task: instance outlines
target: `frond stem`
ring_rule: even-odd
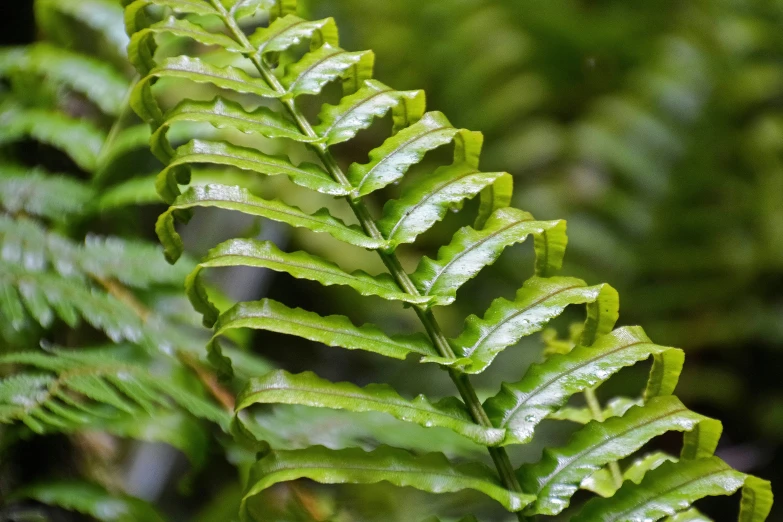
[[[214,7],[221,13],[221,17],[237,42],[247,49],[247,56],[267,83],[280,94],[284,93],[285,89],[250,43],[247,37],[219,0],[211,0]],[[469,410],[474,422],[485,427],[493,427],[467,375],[449,367],[448,372]],[[431,310],[414,306],[417,315],[424,326],[438,351],[444,357],[457,358]],[[521,488],[507,453],[503,447],[487,447],[501,479],[506,489],[519,492]],[[376,250],[381,259],[402,290],[412,295],[421,295],[394,253]],[[366,233],[376,239],[384,239],[365,204],[358,198],[345,197]],[[314,148],[325,167],[337,182],[349,186],[348,179],[325,144],[316,144]],[[297,109],[293,100],[281,100],[287,111],[303,133],[310,137],[318,137],[310,123]],[[517,513],[518,520],[523,521],[527,519],[521,513]]]

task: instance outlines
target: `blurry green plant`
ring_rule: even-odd
[[[581,508],[573,520],[704,520],[690,505],[701,497],[743,490],[739,520],[764,520],[772,505],[769,483],[733,470],[712,454],[721,432],[720,423],[687,410],[672,394],[683,363],[682,351],[653,344],[639,327],[613,329],[618,313],[618,294],[608,285],[589,287],[581,280],[556,276],[566,248],[565,224],[561,221],[536,221],[530,214],[508,206],[512,194],[509,174],[479,171],[482,135],[453,127],[441,112],[426,112],[421,91],[396,91],[372,79],[373,53],[342,51],[333,19],[307,21],[294,16],[295,2],[140,0],[125,2],[130,59],[142,76],[129,98],[136,113],[152,125],[151,149],[166,166],[157,177],[157,191],[170,206],[155,226],[169,261],[177,261],[184,248],[174,220],[187,221],[197,208],[210,207],[236,211],[328,235],[349,247],[376,251],[389,273],[378,276],[344,270],[329,260],[306,252],[285,252],[271,242],[236,237],[214,247],[186,279],[186,294],[215,334],[208,345],[209,358],[225,378],[232,374],[232,360],[223,353],[220,338],[235,329],[249,328],[299,336],[315,342],[402,359],[412,356],[446,369],[463,401],[451,397],[435,403],[423,396],[409,401],[387,385],[359,386],[325,380],[312,373],[292,374],[279,370],[251,380],[237,398],[232,434],[259,450],[240,509],[241,520],[256,520],[256,495],[275,484],[305,477],[323,483],[390,483],[436,493],[473,489],[484,493],[520,517],[560,514],[580,487],[600,494]],[[498,473],[477,463],[454,464],[438,453],[417,456],[405,450],[383,446],[369,452],[357,448],[272,450],[246,409],[254,405],[281,403],[361,412],[378,411],[421,426],[447,428],[488,448]],[[340,285],[412,308],[428,335],[390,336],[373,325],[356,326],[345,316],[323,316],[269,299],[241,303],[220,311],[210,300],[202,278],[205,268],[235,266],[266,268],[327,286]],[[534,237],[536,274],[525,282],[514,300],[496,299],[482,318],[470,316],[461,335],[448,340],[433,311],[454,303],[458,289],[498,258],[505,248]],[[579,333],[577,346],[554,342],[544,361],[531,367],[519,382],[503,385],[499,393],[481,403],[468,377],[484,371],[501,351],[542,328],[570,304],[587,304],[587,319]],[[214,183],[189,187],[191,167],[205,164],[288,178],[299,187],[345,200],[359,226],[347,224],[324,208],[311,214],[277,199],[267,199],[241,187]],[[480,194],[481,204],[474,225],[460,229],[434,259],[424,256],[415,271],[407,273],[397,254],[465,201]],[[513,469],[504,447],[529,442],[538,424],[548,417],[588,422],[565,447],[547,450],[541,461]],[[621,369],[648,358],[653,360],[644,394],[640,400],[621,399],[601,408],[594,389]],[[334,151],[391,112],[391,137],[369,152],[369,162],[347,165]],[[679,460],[655,453],[621,470],[618,461],[636,453],[649,439],[671,430],[687,432]],[[175,147],[167,134],[184,121],[238,130],[221,136],[231,141],[197,138]],[[452,160],[426,176],[405,175],[429,153],[453,143]],[[258,150],[245,135],[300,143],[295,159]],[[216,86],[222,95],[209,101],[171,95],[182,81]],[[577,392],[584,394],[588,408],[560,410]],[[178,38],[191,39],[214,52],[189,47],[161,46]],[[265,8],[271,23],[247,34],[241,26],[256,27],[259,8]],[[368,195],[384,190],[384,208],[375,216]],[[395,200],[390,186],[405,181]],[[333,88],[342,83],[342,96]]]

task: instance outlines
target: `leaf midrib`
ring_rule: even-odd
[[[541,385],[532,390],[530,394],[520,401],[511,409],[506,418],[501,424],[501,427],[504,427],[520,408],[526,404],[531,398],[540,394],[542,390],[546,389],[550,385],[564,376],[572,373],[596,361],[632,347],[645,344],[653,344],[647,341],[637,341],[609,351],[601,353],[598,357],[591,358],[565,371],[550,379]]]

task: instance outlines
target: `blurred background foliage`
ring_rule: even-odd
[[[515,176],[515,204],[542,219],[567,218],[570,244],[563,273],[614,285],[621,295],[621,324],[642,324],[656,342],[686,348],[687,362],[678,392],[693,409],[724,420],[725,437],[717,454],[739,469],[783,484],[783,391],[779,375],[783,359],[783,0],[664,0],[633,4],[616,0],[309,0],[301,2],[308,15],[336,17],[344,48],[375,50],[377,78],[399,89],[426,89],[429,109],[444,111],[454,124],[485,133],[484,171],[506,170]],[[455,457],[483,451],[445,432],[415,428],[389,418],[281,407],[259,416],[257,424],[278,447],[400,444],[422,451],[436,449]],[[326,488],[303,485],[276,489],[256,507],[263,520],[418,520],[433,513],[459,513],[460,496],[435,497],[380,487]],[[370,355],[342,353],[295,338],[259,332],[246,341],[252,351],[288,371],[312,370],[326,378],[360,383],[387,382],[411,394],[446,395],[454,392],[448,378],[410,360],[392,365]],[[324,314],[343,313],[355,321],[380,324],[388,331],[417,329],[411,314],[380,302],[368,309],[349,291],[315,285],[263,271],[223,270],[214,281],[232,300],[254,299],[266,295]],[[195,480],[187,508],[177,502],[176,480],[164,477],[169,487],[151,492],[138,488],[129,492],[163,504],[176,520],[231,521],[240,490],[232,466],[242,461],[242,451],[226,443],[210,452],[206,475]],[[304,247],[349,268],[380,265],[370,254],[360,259],[313,235],[217,212],[199,212],[184,232],[188,250],[195,256],[239,230],[275,241],[290,250]],[[486,275],[464,287],[460,304],[438,320],[455,334],[467,314],[481,313],[495,296],[510,297],[531,269],[531,250],[525,246],[508,250]],[[108,186],[136,177],[150,188],[138,206],[70,231],[77,238],[88,231],[154,238],[152,226],[162,207],[156,206],[149,175],[159,167],[150,155],[130,156]],[[32,1],[2,6],[2,44],[23,44],[41,36],[99,55],[130,75],[118,52],[126,42],[121,32],[97,43],[88,31],[75,38],[33,27]],[[501,380],[516,380],[539,355],[545,342],[538,340],[504,352],[501,361],[475,380],[489,394]],[[431,254],[468,218],[454,213],[402,255],[410,269],[421,254]],[[569,433],[545,426],[534,443],[517,449],[514,460],[536,460],[542,447],[564,442]],[[274,181],[255,188],[296,199],[310,210],[330,203]],[[624,371],[600,390],[609,396],[635,393],[640,369]],[[360,161],[379,140],[383,122],[359,134],[361,145],[341,154]],[[127,470],[140,465],[138,448],[108,459]],[[546,338],[566,337],[574,313],[562,317]],[[481,519],[490,520],[499,513],[488,505]],[[241,174],[200,172],[204,179]],[[192,95],[208,99],[215,93],[205,89]],[[163,461],[148,449],[145,458]],[[108,27],[122,28],[118,17]]]

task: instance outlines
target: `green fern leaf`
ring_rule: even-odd
[[[459,356],[471,358],[472,364],[463,370],[471,374],[481,372],[489,366],[497,354],[523,337],[541,330],[547,322],[561,313],[567,305],[588,303],[588,318],[584,329],[588,338],[610,332],[618,316],[619,299],[615,290],[607,285],[587,287],[583,281],[572,278],[540,278],[534,277],[525,282],[513,302],[501,298],[494,301],[482,320],[473,315],[467,319],[465,331],[451,342]],[[590,345],[593,339],[582,344]]]
[[[150,123],[157,124],[163,120],[163,113],[152,94],[151,89],[151,83],[158,78],[178,78],[200,83],[207,83],[219,88],[247,94],[253,94],[263,97],[279,97],[278,93],[272,89],[262,85],[242,70],[232,66],[220,67],[207,63],[197,58],[183,57],[169,58],[151,70],[148,75],[141,79],[136,85],[131,95],[130,102],[133,108],[142,119]]]
[[[353,197],[364,196],[399,180],[411,166],[419,162],[427,152],[449,143],[459,135],[455,149],[455,155],[459,155],[462,148],[473,146],[475,141],[481,139],[474,133],[454,128],[442,113],[432,112],[426,114],[414,124],[389,138],[378,148],[370,152],[370,163],[362,165],[352,164],[346,175],[354,188]]]
[[[324,209],[310,215],[301,210],[276,200],[267,200],[251,195],[246,189],[210,184],[210,185],[191,187],[174,201],[169,210],[158,219],[156,230],[169,260],[177,260],[182,252],[181,239],[174,228],[174,211],[189,209],[195,207],[214,207],[242,212],[250,215],[263,217],[298,227],[303,227],[316,232],[325,232],[344,242],[368,249],[381,247],[384,243],[369,237],[354,227],[350,227],[332,216]]]
[[[249,521],[246,509],[248,499],[276,483],[301,478],[307,478],[323,483],[373,483],[388,481],[397,486],[408,486],[425,491],[437,493],[459,491],[465,489],[473,489],[481,492],[497,501],[510,511],[520,511],[535,498],[530,495],[508,491],[500,485],[496,476],[486,467],[475,464],[454,466],[441,454],[427,454],[418,458],[403,450],[383,447],[368,453],[358,449],[332,450],[322,447],[313,447],[303,450],[273,452],[256,463],[251,470],[251,475],[240,512],[243,521]]]
[[[59,113],[36,109],[26,109],[5,107],[0,116],[0,144],[5,144],[29,137],[60,149],[73,159],[78,166],[88,172],[92,172],[97,166],[97,158],[105,139],[105,134],[88,121],[69,117]]]
[[[84,183],[59,175],[50,175],[39,169],[34,169],[3,163],[0,167],[0,204],[8,214],[18,214],[22,213],[61,222],[67,221],[85,213],[95,197],[95,191]]]
[[[375,118],[381,117],[391,110],[396,132],[411,125],[420,119],[425,111],[424,91],[396,91],[375,80],[368,79],[360,89],[352,95],[342,98],[338,105],[324,105],[319,115],[319,124],[313,128],[317,135],[329,146],[348,141],[356,136],[359,131],[369,127]]]
[[[491,186],[506,174],[501,172],[483,173],[466,163],[442,167],[430,176],[421,179],[406,187],[399,200],[390,200],[384,205],[383,214],[377,225],[393,248],[402,243],[413,243],[418,235],[426,231],[445,216],[447,211],[464,200],[474,197],[487,187]]]
[[[243,328],[262,329],[301,337],[328,345],[353,350],[362,350],[397,359],[404,359],[410,355],[422,356],[422,361],[448,365],[458,365],[467,363],[464,359],[451,359],[441,357],[428,341],[421,335],[400,336],[390,337],[370,323],[357,328],[347,317],[334,315],[326,317],[300,309],[293,309],[271,299],[264,299],[256,302],[240,303],[220,315],[215,325],[215,333],[208,348],[211,354],[211,360],[220,362],[219,367],[224,373],[230,373],[230,361],[222,357],[217,338],[232,329]]]
[[[371,78],[374,60],[374,56],[370,51],[350,52],[325,43],[316,50],[309,53],[299,61],[289,67],[280,80],[287,90],[282,99],[293,99],[302,95],[320,93],[324,86],[336,79],[343,78],[345,94],[351,94],[359,90],[365,80]]]
[[[716,457],[677,462],[666,463],[647,474],[641,484],[627,482],[613,497],[595,499],[587,503],[582,511],[573,520],[577,522],[600,520],[607,522],[618,522],[635,519],[656,521],[686,509],[696,500],[709,496],[730,495],[742,487],[743,491],[739,522],[763,522],[769,513],[772,503],[772,493],[768,482],[736,471]]]
[[[362,271],[347,273],[335,264],[317,256],[304,252],[287,253],[282,251],[272,242],[246,239],[234,239],[222,243],[211,250],[188,277],[185,284],[185,289],[195,309],[204,315],[204,324],[210,328],[217,318],[218,311],[210,302],[204,290],[201,273],[204,268],[234,266],[246,266],[271,269],[280,272],[285,272],[297,278],[316,281],[325,286],[338,285],[348,286],[364,296],[373,296],[415,304],[426,305],[436,302],[434,298],[426,296],[416,296],[400,291],[395,281],[387,274],[372,276]]]
[[[541,235],[550,230],[565,227],[562,221],[535,221],[529,213],[511,208],[499,209],[487,222],[486,226],[480,230],[465,227],[456,232],[450,244],[440,248],[436,261],[424,256],[411,278],[421,293],[428,295],[438,295],[455,297],[459,287],[478,274],[481,269],[495,262],[506,247],[523,241],[530,235]],[[559,267],[563,259],[556,256],[548,259],[547,264]],[[551,255],[551,250],[536,248],[537,257]]]
[[[500,393],[484,402],[484,406],[494,426],[508,429],[506,444],[523,443],[531,440],[535,426],[555,410],[564,405],[571,395],[600,384],[622,368],[648,358],[652,355],[656,356],[648,383],[648,389],[654,389],[658,392],[647,396],[668,395],[672,393],[682,367],[683,353],[678,349],[654,345],[639,327],[618,329],[600,338],[590,347],[578,346],[568,355],[556,354],[543,363],[531,366],[522,381],[511,384],[504,383]],[[662,384],[659,380],[660,367],[665,367],[666,379]]]
[[[167,8],[178,14],[188,14],[206,16],[213,15],[217,15],[218,13],[208,0],[120,0],[125,7],[124,16],[125,28],[128,34],[132,35],[147,26],[148,18],[144,10],[149,6],[157,6]],[[134,57],[129,53],[130,60],[133,61]]]
[[[321,378],[311,372],[293,375],[284,371],[276,371],[259,378],[253,378],[237,398],[236,412],[258,403],[270,403],[295,404],[325,408],[342,409],[357,412],[377,411],[387,413],[399,419],[428,427],[442,427],[450,429],[479,444],[491,446],[501,442],[506,434],[501,430],[482,427],[474,423],[464,405],[454,398],[433,404],[421,394],[412,401],[403,398],[394,389],[387,385],[374,384],[361,388],[349,382],[333,383]]]
[[[689,411],[673,396],[652,398],[646,405],[631,408],[624,416],[612,418],[602,423],[592,422],[576,433],[566,447],[544,451],[544,457],[538,463],[524,466],[518,471],[520,482],[526,491],[536,491],[537,500],[529,508],[531,514],[556,515],[568,506],[570,497],[575,493],[583,480],[609,462],[617,461],[635,452],[651,439],[669,431],[687,431],[684,450],[694,447],[698,449],[694,453],[700,457],[713,455],[721,430],[720,423]]]
[[[43,482],[28,485],[10,494],[7,500],[11,502],[27,499],[86,515],[102,522],[137,522],[142,520],[146,522],[162,522],[166,520],[153,506],[139,499],[130,496],[111,494],[101,487],[97,485],[84,482],[67,481]]]
[[[334,20],[330,18],[313,21],[304,20],[294,15],[295,8],[283,16],[279,11],[277,18],[267,27],[260,27],[248,38],[256,53],[261,56],[268,53],[285,51],[306,39],[312,39],[314,43],[313,48],[319,47],[324,42],[336,48],[339,44],[338,31]]]
[[[174,152],[166,138],[166,134],[172,125],[181,122],[201,122],[208,123],[217,128],[234,128],[243,132],[257,134],[270,138],[284,138],[301,142],[315,141],[301,133],[297,126],[269,108],[261,106],[252,111],[246,111],[239,103],[217,97],[209,102],[187,100],[183,101],[166,114],[166,121],[155,131],[150,141],[150,145],[154,153],[164,161],[168,163],[172,158]]]
[[[330,179],[327,173],[315,164],[305,163],[295,166],[283,157],[266,155],[254,150],[225,143],[200,140],[193,140],[177,149],[170,163],[160,174],[156,183],[160,187],[176,187],[176,178],[182,166],[201,163],[228,166],[267,175],[284,175],[297,184],[326,194],[338,196],[347,194],[349,189]]]
[[[40,76],[46,81],[66,86],[72,90],[83,94],[109,115],[118,115],[122,108],[124,95],[129,86],[127,80],[113,68],[102,62],[83,55],[55,47],[44,42],[29,46],[0,49],[0,75],[6,77],[11,73]]]

